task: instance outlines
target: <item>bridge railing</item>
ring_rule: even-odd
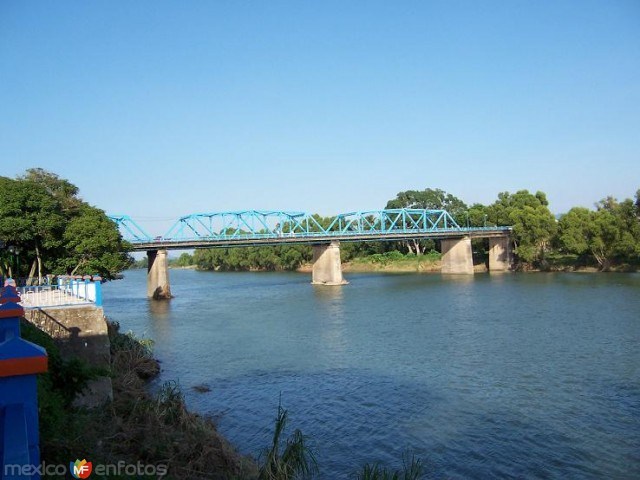
[[[80,305],[91,305],[102,306],[102,297],[101,284],[100,280],[87,280],[59,277],[58,284],[52,285],[32,286],[18,287],[17,290],[20,296],[20,304],[26,309],[45,307],[56,307]]]

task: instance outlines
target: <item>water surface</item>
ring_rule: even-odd
[[[309,275],[293,273],[224,273],[171,270],[173,298],[169,303],[146,300],[145,271],[127,271],[125,279],[104,285],[105,314],[138,334],[152,338],[163,368],[161,380],[178,379],[192,409],[216,417],[220,430],[244,452],[257,455],[268,444],[279,397],[289,411],[291,425],[302,430],[315,443],[322,479],[347,478],[366,462],[378,461],[398,468],[407,449],[423,459],[430,478],[640,478],[640,274],[514,274],[473,276],[349,274],[350,285],[342,287],[311,286]],[[198,394],[192,387],[205,383],[212,391]]]

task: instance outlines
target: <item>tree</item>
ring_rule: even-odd
[[[196,250],[193,256],[193,262],[199,269],[206,270],[233,271],[262,270],[294,270],[302,264],[312,259],[311,247],[304,245],[280,245],[274,246],[221,248],[201,249]]]
[[[521,190],[513,194],[504,191],[498,195],[498,200],[487,208],[488,219],[498,226],[513,226],[513,234],[515,245],[515,252],[521,260],[528,263],[544,261],[544,257],[557,230],[557,223],[555,218],[548,208],[548,203],[545,193],[538,191],[535,195],[525,190]]]
[[[61,207],[59,202],[47,192],[43,186],[33,182],[0,178],[0,236],[6,244],[19,247],[23,255],[31,256],[33,260],[31,271],[29,276],[33,276],[37,267],[38,278],[42,279],[44,269],[43,258],[47,258],[47,252],[55,250],[61,246],[64,229],[64,218],[61,214]]]
[[[126,253],[127,245],[123,242],[116,225],[107,218],[104,212],[89,205],[77,197],[78,189],[68,181],[42,169],[31,169],[15,180],[0,176],[0,239],[7,245],[18,247],[20,251],[20,258],[26,258],[31,265],[28,277],[32,278],[36,273],[40,283],[45,272],[56,273],[100,274],[106,278],[113,278],[116,273],[129,266],[130,258]]]
[[[65,272],[74,275],[80,273],[98,274],[108,279],[114,278],[115,274],[131,266],[132,260],[126,252],[127,247],[114,223],[109,219],[103,211],[85,204],[81,208],[79,214],[70,221],[65,229],[64,238],[67,254],[58,264],[64,268]]]
[[[469,207],[468,212],[469,221],[469,225],[473,227],[483,227],[487,225],[489,221],[489,215],[490,211],[488,207],[479,203],[475,203]]]
[[[558,225],[558,242],[561,250],[565,252],[580,255],[590,252],[590,233],[592,230],[593,216],[591,211],[582,207],[574,207],[560,218]]]
[[[465,225],[467,216],[467,205],[459,198],[440,189],[434,189],[428,188],[422,191],[416,190],[409,190],[398,193],[395,199],[387,201],[386,209],[399,209],[403,208],[418,209],[446,210],[454,219],[459,225]],[[409,252],[419,255],[426,251],[434,248],[435,244],[432,240],[409,240],[404,243]]]
[[[18,180],[35,183],[41,186],[53,197],[61,203],[65,208],[70,209],[79,207],[83,202],[77,196],[79,192],[78,188],[67,180],[59,177],[58,175],[40,168],[31,168],[26,170],[25,174],[18,177]]]
[[[640,260],[640,225],[637,206],[630,198],[619,203],[614,197],[608,197],[596,204],[596,211],[591,211],[585,208],[574,208],[561,218],[559,224],[559,245],[563,251],[580,255],[585,254],[591,254],[603,270],[608,270],[616,262],[621,263],[628,262],[637,264]]]
[[[407,208],[445,210],[453,217],[461,216],[464,217],[467,210],[467,206],[462,200],[455,196],[440,189],[434,189],[428,188],[421,191],[413,190],[409,190],[398,193],[395,199],[388,201],[386,207],[388,209]]]
[[[185,267],[189,266],[193,264],[193,255],[190,254],[186,252],[183,252],[178,258],[171,262],[169,263],[171,263],[178,267]]]
[[[635,205],[630,198],[620,202],[611,196],[596,204],[597,209],[593,216],[593,222],[590,233],[591,251],[603,270],[608,270],[614,261],[637,263],[640,258],[640,226]]]

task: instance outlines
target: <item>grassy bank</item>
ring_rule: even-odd
[[[373,272],[377,271],[381,272],[398,273],[433,272],[440,271],[441,261],[441,253],[433,251],[423,255],[403,254],[397,251],[391,251],[384,253],[353,258],[342,263],[342,268],[343,272]],[[306,263],[298,268],[297,271],[302,272],[311,272],[313,267],[312,263]]]
[[[441,254],[434,251],[429,252],[423,255],[403,254],[397,251],[392,251],[380,254],[376,254],[355,258],[343,265],[343,270],[347,272],[365,272],[372,271],[395,272],[426,272],[439,271],[441,264]]]
[[[32,325],[25,323],[22,328],[23,338],[46,347],[50,361],[49,372],[40,376],[38,384],[42,460],[49,464],[68,465],[69,459],[85,458],[94,464],[141,463],[148,465],[165,466],[169,469],[167,478],[219,479],[238,478],[251,478],[258,469],[251,459],[242,456],[219,434],[212,420],[188,411],[179,388],[174,382],[165,383],[155,395],[148,392],[148,382],[160,372],[159,365],[152,355],[150,343],[120,332],[117,324],[111,323],[109,330],[111,345],[111,375],[113,386],[113,402],[101,409],[86,410],[74,408],[72,402],[76,394],[80,393],[90,378],[102,372],[95,372],[78,360],[64,360],[52,339]],[[92,474],[92,478],[129,478],[115,476],[103,477]]]

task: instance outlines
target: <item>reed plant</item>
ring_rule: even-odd
[[[424,477],[424,469],[421,460],[407,453],[403,457],[403,466],[401,470],[392,470],[377,463],[371,464],[366,464],[357,475],[357,480],[418,480]]]
[[[307,439],[298,428],[285,440],[283,438],[288,418],[288,413],[279,402],[271,446],[262,454],[263,461],[259,471],[258,480],[293,480],[310,478],[319,471],[314,452]]]

